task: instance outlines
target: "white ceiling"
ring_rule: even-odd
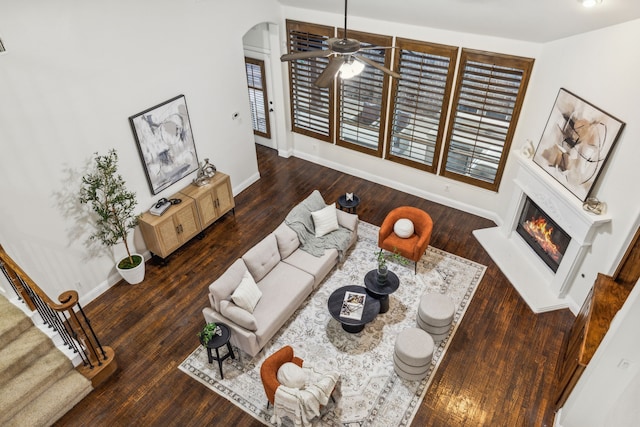
[[[576,0],[385,0],[351,0],[348,4],[348,15],[462,32],[487,35],[540,43],[546,42],[640,18],[640,0],[605,0],[599,5],[589,9],[585,8]],[[344,0],[278,0],[281,4],[299,8],[344,14]]]

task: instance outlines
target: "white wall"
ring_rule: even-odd
[[[208,156],[219,170],[229,174],[236,193],[258,178],[243,60],[242,37],[255,24],[266,21],[277,22],[281,20],[280,8],[275,0],[238,0],[231,2],[204,0],[171,1],[167,0],[123,1],[65,0],[17,2],[0,0],[0,34],[8,52],[0,57],[0,193],[4,201],[0,221],[0,242],[38,284],[54,298],[63,290],[76,288],[84,299],[92,299],[114,281],[113,254],[86,258],[87,220],[78,216],[76,199],[80,173],[93,152],[116,148],[120,156],[120,170],[128,185],[137,195],[139,212],[144,211],[158,198],[172,194],[188,184],[193,176],[184,179],[158,195],[151,195],[127,117],[179,94],[186,96],[196,146],[200,160]],[[134,244],[140,252],[146,249],[137,229]],[[238,120],[231,120],[232,112],[241,112]]]
[[[639,114],[640,85],[635,75],[640,65],[640,56],[633,54],[635,41],[640,34],[640,20],[542,45],[513,40],[494,38],[350,17],[349,27],[353,29],[469,48],[535,58],[535,64],[511,150],[519,150],[529,139],[537,145],[559,89],[564,87],[627,123],[626,128],[601,175],[593,194],[608,204],[613,221],[596,240],[568,297],[573,310],[580,307],[598,272],[613,273],[640,213],[639,199],[630,184],[640,181],[640,169],[635,165],[640,155],[640,145],[633,142],[639,139],[640,128],[634,120]],[[295,154],[300,157],[438,202],[492,219],[499,224],[504,220],[513,195],[516,159],[509,159],[499,192],[488,191],[297,134],[293,134]],[[286,18],[339,27],[343,26],[340,15],[326,14],[287,7],[284,12]]]
[[[609,212],[613,219],[597,236],[570,291],[569,297],[580,307],[590,289],[598,272],[612,274],[637,227],[640,214],[640,198],[635,187],[640,178],[640,169],[637,162],[640,157],[640,134],[639,115],[640,83],[637,77],[637,71],[640,66],[640,56],[634,53],[637,49],[636,42],[640,37],[640,19],[608,28],[546,44],[536,64],[535,90],[529,93],[526,118],[521,129],[529,135],[537,135],[533,142],[538,143],[559,88],[565,88],[626,123],[625,128],[600,175],[592,194],[607,203]]]

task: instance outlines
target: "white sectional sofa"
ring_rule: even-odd
[[[223,322],[231,328],[231,343],[252,357],[256,355],[338,263],[341,253],[353,245],[357,238],[358,216],[335,209],[339,229],[328,234],[321,241],[332,241],[339,236],[347,246],[343,251],[335,248],[325,249],[323,256],[315,256],[303,249],[309,240],[318,241],[312,237],[307,240],[304,234],[301,238],[294,229],[300,229],[301,223],[293,224],[289,221],[291,214],[273,231],[236,261],[216,280],[209,287],[209,297],[210,305],[202,310],[206,322]],[[231,298],[248,271],[262,294],[252,313],[235,304]],[[301,205],[312,211],[326,206],[320,193],[316,190],[297,207],[296,212],[299,216]],[[302,218],[304,223],[313,225],[313,220]]]

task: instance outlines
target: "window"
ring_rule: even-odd
[[[314,83],[330,61],[328,57],[289,61],[293,131],[378,157],[494,191],[498,189],[533,65],[534,59],[478,51],[412,40],[386,36],[350,31],[348,36],[358,40],[365,46],[358,54],[400,73],[402,79],[392,79],[377,68],[367,65],[359,76],[346,80],[336,79],[337,84],[325,89],[316,87]],[[327,40],[335,34],[332,27],[288,21],[289,52],[328,49]],[[341,29],[336,35],[342,38]]]
[[[386,156],[387,159],[432,172],[437,171],[440,148],[452,87],[458,48],[398,38],[396,42],[397,52],[393,68],[401,74],[401,79],[394,79],[391,97],[391,125],[388,129]]]
[[[367,65],[359,75],[351,79],[339,80],[339,137],[336,144],[378,156],[382,155],[385,128],[386,100],[389,79],[386,74],[374,67]],[[365,48],[358,53],[390,69],[390,49],[375,49],[369,47],[378,47],[391,46],[393,39],[390,37],[350,31],[348,37],[359,40]],[[344,37],[343,33],[339,32],[338,37]]]
[[[301,59],[289,62],[292,130],[318,139],[331,142],[333,138],[333,88],[319,88],[313,84],[327,65],[330,58],[320,58]],[[310,24],[287,20],[287,28],[289,52],[307,51],[323,49],[328,49],[327,40],[334,35],[333,27]]]
[[[270,138],[270,132],[269,113],[267,104],[268,100],[266,89],[264,70],[264,61],[245,57],[245,62],[250,104],[253,129],[255,134],[266,138]]]
[[[533,59],[509,56],[462,49],[452,114],[441,175],[493,190],[497,192],[533,64]]]

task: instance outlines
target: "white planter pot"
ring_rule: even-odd
[[[117,270],[124,280],[125,280],[130,284],[137,284],[143,281],[145,273],[145,264],[144,259],[142,255],[136,254],[132,254],[132,256],[139,256],[142,258],[142,262],[137,266],[131,269],[121,269],[116,265]]]

